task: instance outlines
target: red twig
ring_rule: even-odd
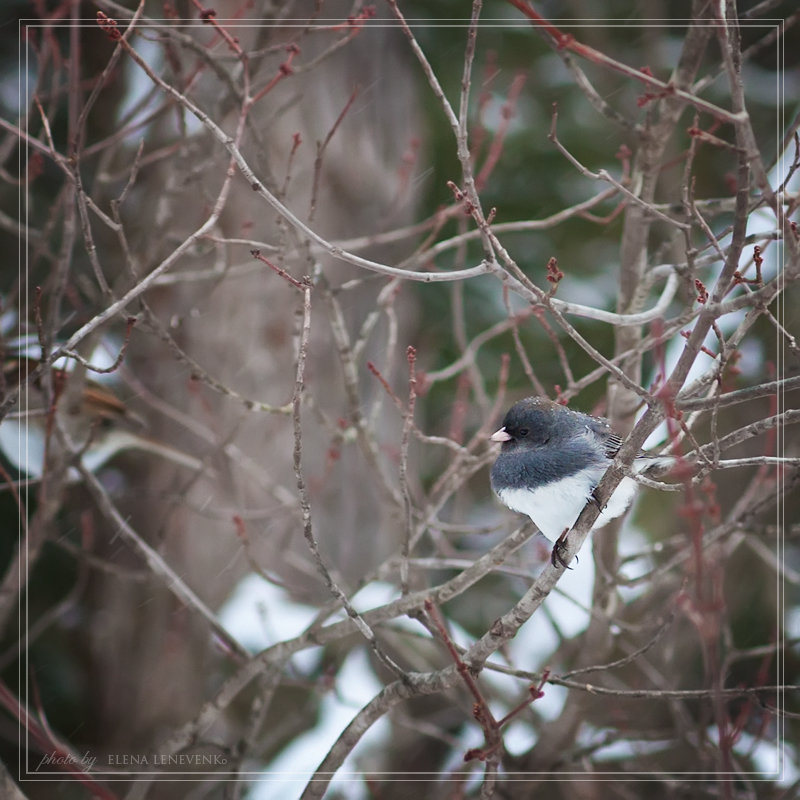
[[[718,147],[735,151],[739,149],[733,144],[693,125],[687,129],[687,133],[699,141]]]
[[[293,69],[291,65],[293,60],[300,52],[299,48],[296,44],[292,43],[286,47],[287,57],[279,66],[276,74],[251,100],[250,105],[255,104],[275,87],[279,82],[293,73]]]
[[[204,24],[210,24],[216,31],[219,36],[227,43],[229,47],[236,55],[240,57],[244,55],[239,43],[238,38],[233,36],[222,26],[216,21],[217,13],[213,8],[206,8],[197,0],[191,0],[195,7],[198,9],[200,18]]]
[[[741,118],[734,114],[686,91],[676,89],[673,84],[655,78],[648,67],[638,69],[627,65],[612,58],[606,54],[578,41],[570,34],[563,33],[559,28],[539,14],[523,0],[506,0],[522,13],[538,28],[552,39],[557,49],[566,49],[594,63],[608,68],[644,83],[650,91],[641,98],[642,105],[660,97],[676,95],[699,109],[707,112],[716,118],[735,123]]]
[[[491,142],[486,159],[475,180],[476,189],[480,191],[485,185],[490,175],[500,158],[510,123],[513,118],[518,100],[526,79],[525,75],[520,72],[513,79],[505,102],[501,108],[501,121]]]
[[[328,30],[336,31],[343,30],[348,30],[352,31],[351,36],[357,34],[363,27],[366,21],[375,17],[376,13],[375,6],[366,6],[356,15],[351,15],[342,23],[328,27]]]
[[[295,132],[292,136],[292,146],[287,161],[286,173],[281,191],[281,197],[285,197],[291,179],[294,160],[296,154],[302,142],[302,138],[300,132]]]
[[[462,209],[464,214],[471,217],[474,211],[474,206],[471,201],[467,198],[466,193],[462,190],[452,181],[448,180],[446,184],[452,192],[457,203],[461,204]]]
[[[755,279],[746,279],[738,270],[733,273],[733,286],[741,284],[747,284],[760,286],[763,285],[762,269],[763,259],[761,247],[756,244],[753,249],[753,260],[756,271],[756,275]]]
[[[480,725],[484,733],[485,742],[483,747],[469,749],[464,755],[464,762],[476,759],[485,761],[502,746],[501,728],[525,709],[534,701],[544,696],[542,689],[550,675],[549,670],[545,670],[538,685],[531,685],[528,690],[530,696],[516,706],[499,721],[495,719],[469,666],[462,660],[441,616],[432,600],[426,598],[424,606],[433,626],[447,648],[465,684],[475,700],[473,707],[473,716]]]
[[[498,727],[504,726],[516,716],[530,705],[530,703],[544,696],[543,688],[549,679],[550,673],[550,669],[545,669],[539,682],[537,685],[529,685],[528,690],[530,696],[515,707],[507,714],[497,722]]]
[[[388,382],[373,362],[367,360],[367,368],[381,383],[387,393],[398,409],[402,410],[403,406],[402,402],[395,392],[393,391]]]
[[[700,351],[712,358],[716,358],[716,354],[706,346],[704,345],[700,347]],[[691,331],[685,330],[680,332],[680,334],[683,338],[688,339],[691,335]]]
[[[296,288],[302,291],[306,288],[306,283],[300,281],[293,277],[283,269],[272,263],[271,261],[261,254],[260,250],[256,249],[249,251],[256,259],[264,263],[279,275]]]
[[[309,220],[313,220],[318,194],[319,182],[321,174],[323,156],[328,145],[359,93],[360,89],[356,84],[348,100],[332,126],[323,141],[317,145],[317,155],[315,160],[313,181],[309,215]]]

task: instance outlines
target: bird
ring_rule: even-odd
[[[502,445],[491,470],[491,487],[501,501],[511,509],[528,515],[543,535],[555,543],[551,557],[551,564],[568,567],[562,556],[566,536],[588,501],[597,503],[594,491],[622,444],[622,438],[615,433],[606,419],[579,412],[544,397],[529,397],[515,403],[505,415],[501,427],[489,439]],[[601,511],[592,529],[597,529],[623,514],[631,504],[638,489],[637,481],[627,475],[621,481]],[[641,452],[633,462],[632,471],[637,474],[653,468],[670,466],[672,457],[654,456]]]
[[[203,462],[143,433],[145,421],[128,407],[110,388],[85,378],[73,406],[67,408],[66,391],[72,372],[67,368],[51,367],[52,398],[48,409],[41,379],[29,381],[28,377],[41,363],[39,359],[17,354],[0,363],[0,396],[11,389],[21,389],[17,405],[20,411],[9,415],[0,422],[0,453],[17,471],[37,480],[43,477],[48,436],[52,435],[52,414],[58,410],[62,424],[81,452],[81,462],[90,472],[96,472],[118,453],[127,450],[139,450],[162,456],[176,463],[198,471],[205,468]],[[79,481],[79,471],[70,466],[68,477],[69,482]],[[6,486],[0,482],[0,491]]]

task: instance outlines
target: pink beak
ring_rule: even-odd
[[[501,428],[490,436],[490,440],[496,442],[506,442],[511,440],[511,435],[504,429],[506,428]]]

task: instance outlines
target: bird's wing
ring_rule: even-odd
[[[614,458],[622,445],[623,441],[622,437],[612,431],[608,431],[607,435],[604,441],[604,445],[605,455],[610,459]]]
[[[583,415],[585,421],[587,433],[595,439],[596,444],[602,446],[604,454],[608,459],[613,459],[619,450],[623,442],[623,438],[614,432],[606,420],[596,417],[588,415]]]
[[[607,458],[612,459],[616,456],[624,441],[622,437],[612,431],[608,430],[603,442],[604,451]],[[640,467],[639,471],[659,466],[666,466],[672,463],[674,459],[670,457],[664,457],[653,455],[640,449],[635,459],[642,459],[652,462],[646,466]]]

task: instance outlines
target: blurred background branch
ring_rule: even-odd
[[[15,0],[5,10],[21,22],[0,27],[0,240],[20,261],[0,283],[0,509],[3,525],[0,666],[6,699],[0,754],[23,797],[236,798],[405,798],[465,797],[631,797],[640,778],[660,797],[785,797],[798,783],[798,548],[797,351],[798,19],[792,3],[669,3],[649,19],[635,2],[590,9],[582,2],[439,3],[435,19],[425,3],[254,2]],[[677,457],[676,470],[645,482],[633,512],[590,536],[588,508],[569,542],[585,544],[568,572],[549,563],[550,543],[491,496],[487,470],[497,454],[488,439],[508,405],[532,393],[608,418],[627,442],[599,490],[610,492],[641,445]]]

